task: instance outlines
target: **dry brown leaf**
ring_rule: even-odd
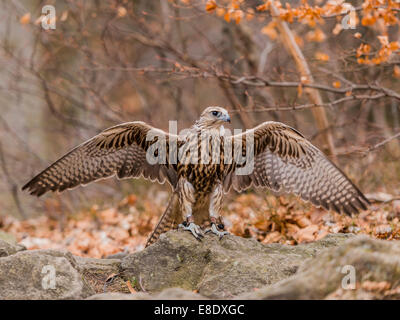
[[[305,242],[309,242],[315,240],[316,236],[315,234],[319,229],[317,225],[309,225],[308,227],[301,229],[293,236],[299,243]]]
[[[392,284],[386,281],[379,282],[371,281],[365,281],[361,284],[361,288],[368,291],[373,291],[382,292],[390,289],[391,285]]]
[[[311,222],[307,217],[303,216],[302,217],[298,217],[294,219],[300,228],[305,228],[311,225]]]
[[[300,229],[297,225],[289,223],[288,223],[285,225],[287,229],[287,234],[290,236],[292,236],[297,233]]]
[[[282,237],[282,236],[279,231],[275,231],[270,233],[269,233],[262,242],[263,243],[271,243],[279,241]]]
[[[137,292],[132,286],[130,282],[130,280],[129,280],[125,282],[128,288],[128,290],[129,290],[131,294],[133,294]]]

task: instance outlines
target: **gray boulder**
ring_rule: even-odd
[[[26,250],[26,248],[24,246],[10,243],[0,239],[0,258],[15,254],[16,253],[20,251]]]
[[[275,244],[263,244],[254,240],[229,235],[220,240],[216,236],[208,235],[200,242],[194,239],[190,233],[183,231],[170,231],[161,236],[158,242],[139,252],[121,256],[117,255],[110,259],[98,259],[77,257],[68,252],[56,250],[25,250],[21,247],[0,240],[0,299],[90,299],[94,300],[115,299],[133,300],[142,299],[285,299],[400,299],[400,241],[375,240],[365,236],[356,236],[349,234],[332,234],[316,242],[294,246]]]
[[[358,236],[346,242],[342,245],[325,251],[316,257],[303,263],[295,275],[254,292],[250,292],[239,296],[238,299],[400,299],[400,241],[388,241],[372,239],[366,236]]]
[[[0,258],[0,299],[79,299],[84,298],[95,293],[84,281],[77,269],[77,264],[71,253],[53,250],[33,250],[31,251],[22,251],[6,257]]]
[[[177,231],[170,231],[160,237],[159,241],[146,249],[129,255],[122,259],[121,265],[122,275],[133,283],[138,291],[159,292],[166,288],[177,287],[192,291],[196,290],[200,295],[211,298],[232,298],[244,292],[250,292],[275,283],[295,274],[300,265],[306,260],[315,256],[322,250],[342,243],[353,235],[329,235],[324,239],[313,243],[296,246],[289,246],[278,244],[262,244],[253,239],[247,239],[229,235],[220,240],[215,235],[208,235],[200,242],[187,232]]]

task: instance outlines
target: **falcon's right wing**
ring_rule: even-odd
[[[177,181],[177,174],[175,168],[168,164],[168,158],[165,164],[149,164],[146,158],[146,151],[159,139],[155,138],[147,141],[146,137],[150,131],[152,135],[165,137],[166,145],[168,151],[168,144],[171,139],[177,139],[177,137],[155,128],[143,122],[136,121],[122,124],[109,128],[75,148],[40,173],[25,185],[21,190],[27,190],[33,195],[40,196],[49,191],[62,191],[73,188],[79,185],[84,185],[97,180],[107,178],[115,175],[119,178],[137,178],[141,176],[152,181],[157,180],[161,183],[167,181],[174,187]]]

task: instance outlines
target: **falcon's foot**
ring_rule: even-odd
[[[219,231],[218,228],[222,229],[225,227],[221,224],[217,226],[217,224],[212,222],[211,224],[211,228],[207,229],[205,233],[213,233],[217,235],[221,240],[224,235],[228,235],[230,233],[226,231]]]
[[[185,230],[190,231],[197,240],[201,241],[201,237],[202,239],[204,236],[202,231],[200,227],[194,223],[185,221],[177,227],[184,229],[182,230]]]

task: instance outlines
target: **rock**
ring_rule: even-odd
[[[191,291],[196,290],[201,295],[211,298],[232,298],[242,293],[247,292],[273,284],[294,274],[302,263],[307,259],[313,257],[325,248],[337,246],[353,235],[331,235],[322,240],[313,243],[295,246],[287,246],[279,244],[262,244],[253,239],[247,239],[230,235],[220,240],[215,235],[208,235],[200,242],[187,232],[181,231],[171,231],[162,235],[159,241],[142,251],[131,254],[121,260],[121,268],[123,276],[130,281],[138,290],[145,290],[149,292],[157,292],[167,288],[178,287]]]
[[[0,239],[0,258],[15,254],[16,253],[20,251],[26,250],[26,248],[24,246],[20,245],[12,244],[3,240]]]
[[[305,262],[295,275],[259,290],[238,296],[239,299],[400,299],[400,241],[393,241],[375,240],[365,236],[357,236],[341,245],[323,252],[314,258]],[[355,275],[354,290],[352,288],[351,275]]]
[[[95,293],[85,282],[77,269],[78,265],[71,253],[53,250],[33,250],[31,251],[22,251],[6,257],[0,258],[0,299],[82,299]]]
[[[3,232],[5,231],[0,230],[0,240],[2,240],[12,244],[16,244],[16,240],[15,236],[9,233]]]
[[[152,295],[147,293],[140,292],[132,294],[112,293],[106,293],[98,294],[88,297],[87,300],[205,300],[206,298],[196,293],[179,288],[170,288],[164,290],[160,292]]]
[[[25,250],[20,246],[0,241],[0,299],[89,299],[93,300],[118,299],[130,300],[145,299],[205,299],[210,298],[227,299],[400,299],[400,241],[374,240],[365,236],[355,236],[351,234],[332,234],[316,242],[294,246],[275,244],[262,244],[253,239],[248,239],[230,235],[220,240],[215,235],[207,235],[200,243],[187,231],[169,231],[161,236],[158,242],[143,250],[126,256],[121,259],[98,259],[77,257],[68,252],[56,250]],[[55,281],[52,286],[51,277],[53,271]],[[132,288],[137,292],[131,294]],[[354,291],[349,284],[355,286]]]
[[[77,263],[77,269],[82,276],[85,280],[96,293],[113,292],[124,292],[129,293],[129,290],[125,283],[125,281],[118,276],[120,269],[120,260],[116,259],[106,259],[86,258],[75,256],[75,260]]]
[[[150,299],[150,295],[145,293],[139,293],[131,294],[112,292],[108,292],[110,293],[101,293],[93,295],[85,299],[88,300],[148,300]]]
[[[121,252],[113,254],[112,254],[105,257],[107,259],[121,259],[125,257],[130,253],[127,252]]]
[[[85,258],[74,256],[68,252],[57,250],[34,250],[19,252],[26,249],[22,246],[12,245],[0,239],[0,299],[78,299],[85,298],[96,293],[113,292],[129,293],[129,290],[124,280],[118,277],[119,272],[120,260],[116,259],[103,259]],[[50,274],[53,269],[55,273],[55,289],[45,288],[46,284],[42,285],[42,281],[46,281],[46,275]],[[113,281],[106,281],[111,278]]]

